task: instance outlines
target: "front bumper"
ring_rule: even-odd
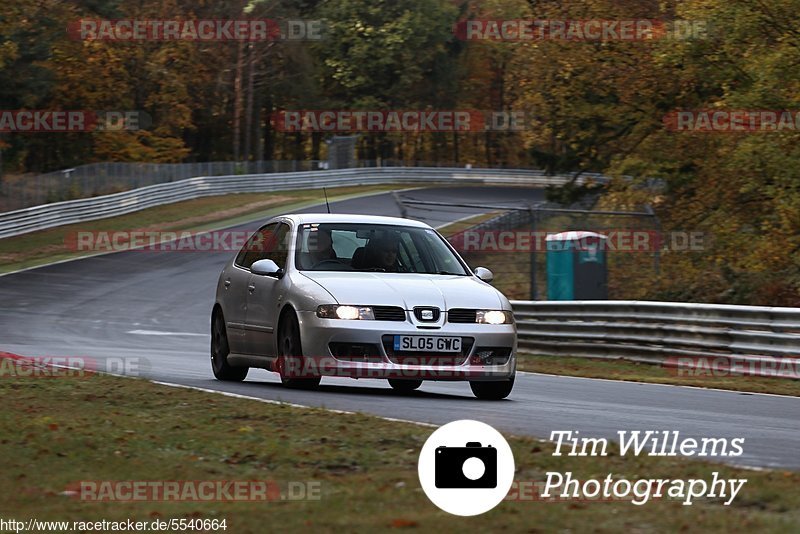
[[[443,323],[438,328],[421,327],[410,321],[351,320],[325,319],[318,318],[315,312],[302,312],[298,314],[304,360],[297,376],[339,376],[355,378],[385,378],[457,381],[497,381],[506,380],[514,376],[516,369],[517,336],[515,324],[496,325],[465,323]],[[410,358],[401,353],[394,353],[385,341],[385,337],[394,335],[419,335],[461,337],[464,350],[458,355],[445,353],[413,354]],[[335,356],[331,349],[331,344],[356,344],[374,347],[369,357],[345,356],[340,353]],[[508,348],[508,359],[502,364],[487,364],[479,363],[478,353],[486,354],[486,348]]]

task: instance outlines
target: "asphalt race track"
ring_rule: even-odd
[[[237,385],[213,380],[209,359],[209,319],[217,277],[230,252],[158,252],[126,251],[48,266],[0,277],[0,350],[26,356],[74,356],[127,359],[139,366],[129,371],[157,380],[301,404],[439,424],[462,418],[478,419],[508,433],[548,438],[553,430],[579,430],[582,437],[616,437],[619,430],[679,430],[682,437],[745,437],[743,456],[729,459],[738,465],[800,469],[800,399],[795,398],[688,388],[529,374],[520,374],[510,398],[501,402],[479,401],[473,397],[468,384],[426,382],[419,391],[409,395],[394,393],[385,381],[324,378],[318,391],[295,391],[282,388],[276,376],[264,370],[251,370],[246,382]],[[438,200],[452,204],[442,210],[414,209],[408,215],[436,226],[481,212],[451,205],[469,203],[521,205],[542,200],[542,190],[498,187],[486,188],[461,187],[409,191],[403,194],[420,200]],[[390,193],[332,203],[332,211],[382,215],[401,214]],[[245,227],[255,230],[257,222]]]

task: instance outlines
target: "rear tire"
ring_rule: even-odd
[[[395,390],[399,392],[410,392],[415,390],[419,388],[422,384],[422,380],[393,379],[388,379],[390,386]]]
[[[315,388],[320,384],[321,376],[315,376],[308,378],[298,378],[291,375],[296,374],[290,371],[297,368],[302,374],[304,360],[301,345],[300,330],[296,315],[290,310],[280,322],[278,341],[278,357],[276,363],[276,369],[284,386],[296,389],[310,389]]]
[[[510,380],[500,381],[471,381],[470,386],[474,395],[479,399],[484,400],[501,400],[507,397],[513,388],[514,382],[514,376]]]
[[[221,311],[215,313],[212,320],[211,345],[211,364],[213,373],[216,379],[223,381],[232,381],[239,382],[245,379],[249,371],[249,367],[234,367],[228,364],[227,359],[229,352],[229,348],[224,318]]]

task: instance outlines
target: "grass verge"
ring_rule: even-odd
[[[244,193],[207,197],[155,207],[116,217],[57,227],[0,240],[0,274],[56,261],[89,255],[92,252],[76,252],[67,245],[67,237],[76,232],[149,230],[172,231],[200,231],[227,227],[269,217],[281,213],[285,213],[325,201],[321,189],[258,193]],[[391,185],[341,187],[329,190],[329,200],[335,201],[371,193],[377,193],[412,186]]]
[[[544,356],[519,353],[518,358],[518,370],[549,374],[666,384],[732,390],[736,391],[800,396],[800,380],[738,375],[724,375],[712,376],[708,373],[699,372],[695,377],[692,370],[682,370],[620,359],[602,359],[554,356]]]
[[[417,527],[420,531],[603,532],[636,531],[694,531],[725,532],[744,529],[765,532],[795,532],[800,526],[800,474],[791,472],[755,472],[677,458],[622,457],[616,452],[607,457],[553,457],[551,444],[524,438],[509,439],[517,465],[516,480],[543,480],[547,471],[571,471],[576,479],[602,478],[609,474],[629,478],[710,478],[715,470],[723,477],[749,479],[730,507],[717,500],[699,500],[689,507],[665,498],[638,507],[628,502],[573,502],[507,501],[480,517],[461,518],[445,514],[429,502],[420,488],[416,473],[418,452],[432,429],[363,415],[348,415],[262,403],[110,376],[92,376],[88,378],[8,378],[0,382],[5,405],[0,415],[0,455],[5,459],[0,476],[1,518],[82,521],[190,518],[227,519],[227,533],[312,530],[320,532],[369,531]],[[80,480],[233,480],[275,480],[280,486],[291,481],[318,481],[320,500],[260,502],[88,502],[61,493]]]

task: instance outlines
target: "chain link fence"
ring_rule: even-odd
[[[596,232],[607,236],[640,234],[651,239],[650,245],[635,250],[632,246],[617,247],[620,241],[616,238],[606,253],[608,272],[608,290],[610,299],[637,299],[646,295],[654,279],[658,275],[660,256],[660,229],[657,219],[652,215],[639,212],[609,214],[578,209],[568,211],[565,207],[552,204],[545,204],[532,211],[511,213],[483,230],[491,230],[492,239],[481,239],[472,250],[464,252],[465,259],[470,265],[487,267],[495,273],[495,285],[511,299],[546,300],[548,292],[546,235],[570,231]],[[510,232],[512,246],[502,246],[501,232]]]
[[[472,268],[480,266],[490,269],[496,275],[492,284],[511,299],[542,300],[547,298],[547,267],[545,239],[547,235],[568,231],[587,231],[612,236],[612,243],[607,251],[609,299],[636,299],[646,296],[659,272],[660,257],[664,246],[669,246],[669,240],[662,234],[658,218],[648,210],[637,212],[617,212],[594,210],[593,205],[597,197],[591,196],[577,203],[567,206],[551,202],[543,202],[525,207],[508,206],[489,218],[481,220],[446,236]],[[411,201],[397,196],[405,215],[413,218],[425,211],[425,217],[430,217],[430,212],[464,209],[465,205],[453,206]],[[646,238],[650,242],[633,247],[634,235]],[[671,253],[691,252],[675,250]]]

